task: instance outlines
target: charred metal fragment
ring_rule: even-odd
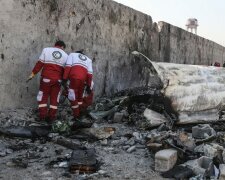
[[[61,137],[59,139],[58,137],[55,141],[56,144],[60,145],[73,150],[81,149],[82,150],[86,149],[86,147],[82,146],[78,143],[72,141],[72,140]]]
[[[11,137],[15,137],[30,138],[34,138],[47,137],[50,131],[50,130],[49,126],[33,126],[25,127],[15,126],[12,126],[8,127],[0,128],[0,135],[3,135]]]
[[[189,168],[185,166],[179,165],[180,166],[176,166],[172,169],[162,174],[163,177],[166,178],[184,179],[187,179],[194,176],[194,172]]]
[[[77,173],[77,170],[80,173],[92,173],[96,172],[99,168],[100,165],[97,159],[96,158],[95,150],[93,149],[89,149],[85,150],[74,150],[72,153],[71,158],[69,162],[69,169],[71,173]]]

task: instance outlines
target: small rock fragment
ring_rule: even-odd
[[[136,146],[132,146],[128,149],[127,150],[128,153],[132,153],[134,150],[135,152]]]

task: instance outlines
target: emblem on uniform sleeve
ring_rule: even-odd
[[[83,61],[86,61],[87,59],[87,57],[81,54],[79,54],[79,58]]]
[[[60,59],[62,57],[62,53],[58,51],[54,51],[52,54],[52,56],[56,59]]]

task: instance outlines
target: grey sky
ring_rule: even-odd
[[[224,21],[225,13],[225,0],[115,0],[115,1],[128,6],[145,13],[150,15],[154,22],[165,21],[181,28],[186,29],[185,25],[188,18],[194,18],[198,19],[199,24],[198,31],[198,35],[216,42],[217,43],[225,46],[225,19]]]

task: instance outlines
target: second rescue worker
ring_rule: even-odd
[[[64,42],[62,41],[57,41],[54,47],[48,47],[43,49],[42,53],[39,58],[39,60],[36,64],[32,71],[32,73],[29,77],[29,79],[32,79],[38,72],[42,70],[41,75],[40,85],[39,92],[37,98],[37,99],[39,106],[38,105],[40,116],[40,121],[48,120],[50,123],[54,121],[56,117],[57,108],[59,100],[60,94],[61,83],[63,75],[65,63],[68,56],[64,51],[64,50],[66,46]],[[49,112],[47,106],[49,96],[50,98],[50,103]]]
[[[80,116],[80,110],[79,105],[80,107],[83,103],[83,97],[84,87],[87,85],[86,90],[89,95],[91,93],[91,89],[90,89],[92,81],[92,75],[93,71],[92,66],[92,60],[85,55],[84,56],[83,51],[76,51],[75,53],[71,53],[68,57],[67,60],[63,77],[64,81],[64,82],[68,79],[70,80],[70,84],[68,92],[68,99],[70,100],[73,113],[75,120]]]

